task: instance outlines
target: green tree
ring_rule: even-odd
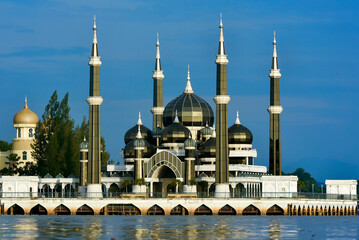
[[[8,168],[10,171],[9,170],[9,175],[14,175],[18,173],[19,167],[20,162],[18,161],[22,158],[15,153],[11,153],[5,158],[7,159],[6,164],[8,164]]]
[[[136,185],[141,185],[139,186],[144,185],[146,184],[146,183],[144,178],[138,178],[140,179],[136,179],[135,182]]]
[[[0,151],[4,151],[4,152],[8,151],[12,149],[12,144],[9,144],[8,142],[0,140]]]
[[[124,180],[120,182],[120,189],[123,189],[121,190],[125,189],[126,194],[128,191],[128,189],[131,185],[132,187],[132,181],[129,179],[124,179]]]
[[[312,192],[312,184],[314,184],[314,192],[319,192],[321,191],[319,187],[317,185],[317,181],[312,177],[310,173],[306,172],[303,168],[298,168],[292,173],[287,174],[290,175],[294,175],[298,177],[298,188],[300,188],[300,191],[303,192]],[[300,183],[300,187],[299,185]]]

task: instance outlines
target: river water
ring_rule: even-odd
[[[0,239],[122,239],[241,239],[359,239],[359,217],[355,216],[14,216],[0,215]]]

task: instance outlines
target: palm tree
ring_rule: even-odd
[[[125,188],[125,192],[127,193],[127,189],[129,185],[130,187],[132,185],[132,181],[128,179],[123,179],[125,180],[121,181],[120,186],[121,189]]]
[[[16,153],[11,153],[6,157],[8,161],[5,163],[9,165],[10,174],[12,175],[16,174],[18,171],[18,166],[20,162],[19,163],[20,158],[21,157],[16,154]]]
[[[299,192],[301,192],[301,189],[305,187],[305,183],[302,181],[298,181],[297,185],[299,189]]]

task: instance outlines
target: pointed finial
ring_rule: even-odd
[[[223,28],[222,15],[222,13],[220,13],[220,23],[219,27],[222,28]]]
[[[28,108],[27,101],[27,96],[25,96],[25,103],[24,108]]]
[[[276,31],[274,30],[273,34],[274,36],[273,45],[276,45]]]
[[[206,127],[208,127],[208,121],[206,121]]]
[[[84,134],[84,138],[83,141],[86,142],[86,136]]]
[[[240,125],[242,123],[240,123],[238,111],[237,110],[237,114],[235,123],[236,125]]]
[[[192,88],[191,85],[190,79],[190,75],[189,64],[188,66],[187,80],[186,89],[185,87],[184,93],[189,93],[187,94],[194,93]]]
[[[139,112],[138,120],[137,124],[138,126],[143,125],[141,117],[141,112]]]
[[[178,118],[178,114],[176,109],[175,116],[175,118],[173,122],[174,123],[180,123]]]
[[[138,131],[136,137],[136,138],[141,139],[142,137],[141,130],[140,129],[140,125],[138,125]]]
[[[216,64],[227,64],[228,62],[227,55],[225,55],[224,38],[223,30],[222,13],[220,15],[220,26],[219,24],[220,31],[219,44],[217,57],[216,62]]]
[[[96,24],[96,16],[95,14],[93,18],[94,22],[93,30],[96,30],[97,29]]]
[[[159,33],[157,31],[157,41],[156,46],[159,46]]]
[[[216,138],[216,133],[215,124],[213,124],[213,126],[212,137],[211,135],[212,138]]]

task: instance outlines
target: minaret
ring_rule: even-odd
[[[90,69],[90,84],[89,97],[87,98],[87,102],[89,105],[89,141],[88,164],[87,191],[89,197],[100,195],[98,194],[102,192],[101,183],[101,149],[100,114],[100,105],[102,104],[103,100],[100,94],[100,68],[101,64],[100,58],[98,55],[98,51],[96,31],[97,30],[96,23],[96,17],[94,17],[94,24],[93,29],[94,33],[93,37],[92,52],[89,63]]]
[[[276,36],[274,31],[273,51],[272,64],[269,75],[270,79],[270,105],[267,109],[270,115],[270,134],[269,165],[269,173],[275,175],[281,175],[281,151],[280,128],[280,115],[283,110],[282,106],[280,106],[280,97],[279,80],[281,76],[280,71],[278,64],[276,48]]]
[[[151,109],[151,111],[153,115],[153,130],[158,126],[163,129],[163,126],[162,117],[164,109],[163,104],[163,80],[164,76],[163,74],[163,70],[161,70],[160,51],[160,49],[159,36],[157,32],[157,40],[156,47],[157,49],[155,66],[154,73],[152,77],[154,81],[152,82],[154,83],[153,88],[153,106]]]
[[[143,164],[142,153],[145,148],[146,142],[145,144],[145,140],[142,137],[140,128],[141,126],[140,124],[136,124],[138,125],[138,130],[136,138],[134,142],[135,157],[134,162],[135,162],[134,171],[134,177],[135,183],[132,189],[134,194],[135,193],[145,193],[146,191],[146,187],[144,182],[142,182],[143,178]]]
[[[220,33],[218,53],[216,61],[217,67],[217,72],[216,95],[214,98],[216,105],[216,172],[215,176],[216,180],[215,197],[224,197],[229,196],[229,160],[228,137],[228,123],[227,104],[229,103],[230,99],[229,95],[227,95],[227,70],[226,70],[228,62],[227,56],[225,53],[223,31],[222,15],[221,13],[219,29],[220,27]]]

